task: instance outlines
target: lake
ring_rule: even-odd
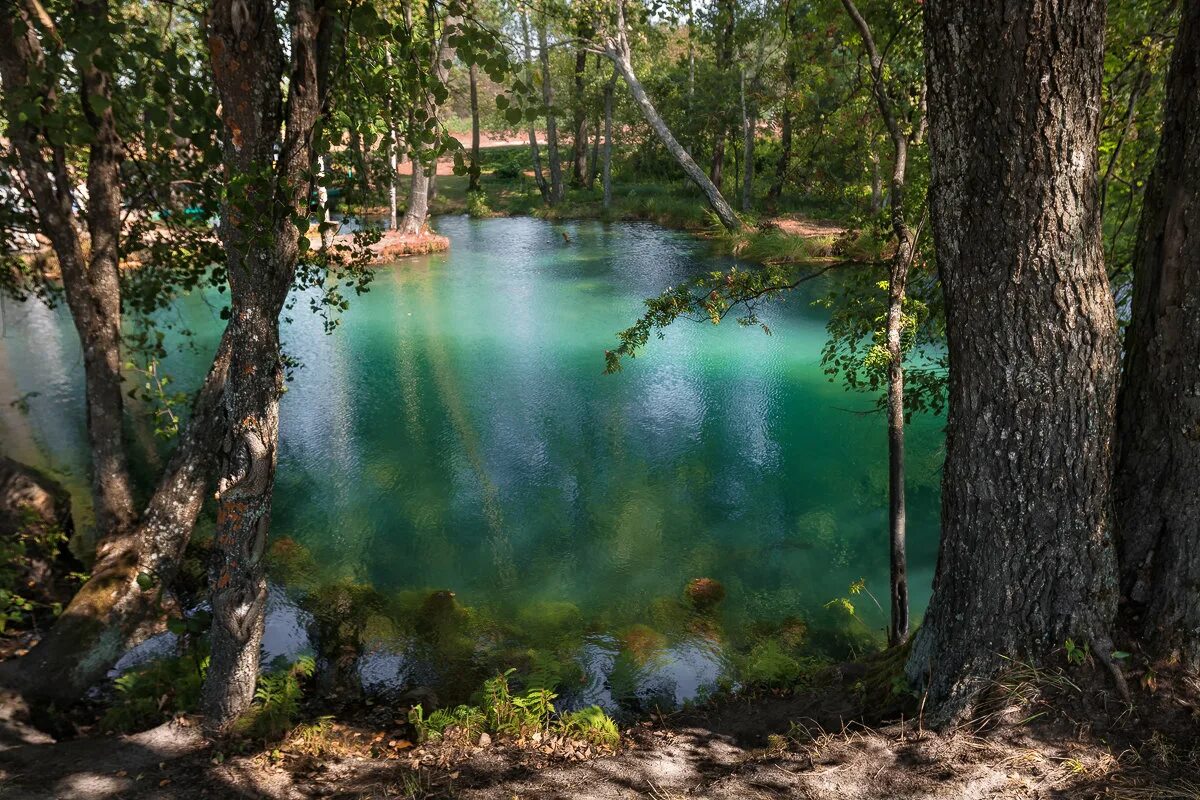
[[[386,693],[431,683],[452,699],[498,668],[514,665],[527,682],[556,683],[565,704],[599,702],[611,708],[686,702],[723,685],[760,679],[816,656],[837,658],[869,646],[885,627],[887,599],[886,427],[870,396],[847,394],[820,369],[826,312],[810,304],[831,285],[817,280],[759,312],[772,330],[680,321],[618,375],[603,375],[604,352],[641,311],[643,299],[702,272],[734,265],[692,236],[644,224],[449,217],[436,221],[452,250],[381,268],[368,294],[354,298],[341,326],[329,336],[301,298],[283,328],[284,348],[301,364],[282,401],[280,456],[272,534],[273,617],[285,640],[355,639],[354,668],[370,689]],[[51,468],[83,495],[86,465],[81,360],[66,311],[5,301],[0,345],[0,427],[7,455]],[[926,416],[911,423],[908,442],[909,558],[915,617],[927,603],[936,555],[943,420]],[[174,351],[164,367],[187,389],[196,386],[220,334],[222,295],[189,296],[161,322]],[[150,424],[129,428],[143,475],[151,475],[158,453]]]

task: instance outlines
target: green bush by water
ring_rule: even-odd
[[[420,741],[441,738],[452,727],[471,739],[485,733],[495,736],[525,737],[536,732],[560,733],[606,747],[615,747],[619,742],[620,734],[615,722],[601,709],[595,706],[556,716],[554,702],[558,695],[547,688],[535,688],[520,694],[513,693],[509,680],[516,670],[510,669],[484,682],[477,705],[459,705],[453,708],[435,710],[427,716],[419,703],[411,710],[409,718]]]

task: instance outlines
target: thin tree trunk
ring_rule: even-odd
[[[318,0],[292,0],[288,14],[291,30],[286,106],[283,99],[284,58],[272,0],[214,0],[207,23],[214,83],[224,110],[224,162],[231,180],[243,184],[250,206],[234,196],[224,202],[218,232],[228,254],[231,312],[228,334],[233,344],[224,400],[226,430],[218,492],[216,543],[212,569],[212,656],[201,699],[205,730],[224,734],[250,705],[256,684],[267,592],[263,562],[272,504],[278,440],[279,400],[284,382],[277,320],[291,285],[299,255],[298,233],[291,219],[307,205],[309,185],[305,177],[314,165],[313,134],[325,111],[329,63],[337,20]],[[244,102],[248,94],[258,102]]]
[[[393,231],[397,230],[398,222],[397,184],[398,180],[397,131],[394,119],[395,107],[392,96],[389,91],[385,108],[387,116],[388,138],[386,152],[389,168],[388,197],[388,229]],[[390,75],[393,64],[391,45],[387,44],[385,48],[385,62]],[[472,84],[472,94],[474,91],[474,84]]]
[[[728,77],[727,73],[733,60],[733,40],[736,18],[736,0],[718,0],[718,20],[720,28],[716,51],[716,70],[723,79]],[[711,182],[719,191],[722,187],[728,122],[724,115],[720,115],[717,122],[709,178]]]
[[[1013,658],[1044,665],[1068,638],[1087,642],[1100,661],[1108,663],[1117,584],[1112,542],[1110,485],[1118,352],[1115,311],[1102,260],[1096,169],[1106,10],[1101,0],[1068,3],[1040,0],[1004,8],[959,0],[926,0],[925,19],[932,174],[931,211],[946,308],[950,374],[941,544],[932,600],[914,643],[907,674],[927,688],[927,706],[934,721],[953,721],[969,711],[980,688]]]
[[[431,202],[436,196],[436,181],[437,159],[434,155],[429,166],[423,163],[418,153],[414,152],[412,160],[412,174],[407,208],[399,230],[406,235],[418,235],[426,226]],[[449,43],[449,36],[456,18],[447,18],[441,36],[436,38],[436,6],[430,0],[427,16],[431,50],[430,59],[431,71],[439,82],[446,83],[448,70],[445,64],[454,58],[454,50]],[[430,116],[437,117],[437,108],[431,102],[425,109]]]
[[[472,133],[468,191],[480,191],[480,121],[477,88],[477,67],[473,62],[469,68],[469,83]]]
[[[1131,322],[1126,336],[1125,365],[1118,420],[1118,455],[1115,485],[1122,594],[1121,622],[1124,628],[1138,637],[1149,655],[1163,664],[1176,664],[1193,673],[1200,671],[1200,455],[1200,140],[1195,133],[1200,130],[1200,4],[1185,2],[1167,81],[1165,115],[1156,163],[1146,188],[1135,258]]]
[[[695,44],[694,40],[695,16],[695,0],[688,0],[688,94],[689,100],[694,97],[695,89]]]
[[[901,123],[899,112],[886,87],[883,58],[877,47],[870,27],[852,0],[843,0],[843,5],[859,31],[869,61],[873,95],[892,142],[894,152],[891,185],[894,202],[891,219],[897,246],[889,267],[888,304],[885,334],[889,358],[887,407],[888,411],[890,612],[888,642],[893,648],[907,641],[909,626],[909,607],[906,554],[905,447],[903,317],[903,309],[908,273],[915,254],[916,236],[905,216],[904,197],[910,133]],[[923,135],[925,120],[922,108],[912,140],[919,144]]]
[[[611,208],[612,195],[611,174],[612,148],[612,121],[615,84],[619,73],[618,68],[614,66],[613,73],[605,87],[604,104],[604,140],[602,178],[603,194],[603,207],[606,212]]]
[[[743,134],[743,163],[742,210],[747,213],[751,211],[753,198],[754,162],[755,131],[756,125],[755,114],[749,108],[746,89],[746,77],[744,66],[740,72],[740,91]]]
[[[572,182],[576,187],[584,187],[587,183],[588,170],[587,151],[589,138],[587,132],[587,110],[585,106],[585,79],[587,60],[587,51],[581,48],[576,51],[576,58],[574,72],[574,102],[575,106],[574,129],[574,144]],[[590,32],[583,28],[580,38],[587,39]]]
[[[767,206],[772,209],[776,207],[784,187],[790,167],[793,143],[793,115],[791,103],[791,94],[794,88],[796,76],[796,66],[790,48],[784,68],[785,82],[787,90],[784,98],[780,132],[780,154],[776,167],[776,174],[767,196]]]
[[[711,207],[724,227],[733,231],[742,229],[740,221],[719,190],[709,179],[675,138],[652,104],[632,69],[628,42],[625,31],[624,4],[623,0],[618,3],[618,19],[617,36],[606,40],[606,52],[621,74],[644,117],[666,148],[679,163],[685,172],[705,194]]]
[[[550,190],[543,173],[539,146],[537,141],[535,125],[531,123],[528,130],[535,182],[542,198],[543,203],[547,204],[551,203]],[[532,85],[532,50],[530,38],[528,8],[522,4],[521,11],[522,39],[524,48],[526,71],[526,82]]]
[[[332,246],[335,232],[330,212],[328,188],[325,184],[326,170],[326,158],[322,156],[317,159],[317,198],[320,219],[319,230],[319,235],[322,249],[327,249]]]
[[[551,205],[556,205],[564,199],[564,190],[561,161],[559,156],[556,114],[554,110],[554,97],[550,67],[549,49],[547,38],[547,22],[543,13],[538,26],[539,54],[542,73],[542,89],[543,101],[546,107],[546,122],[547,156],[549,162],[550,188],[549,200]]]
[[[590,192],[594,187],[595,180],[600,167],[600,144],[602,136],[601,121],[602,109],[597,109],[592,126],[594,134],[592,138],[590,159],[589,157],[587,175],[585,187]]]

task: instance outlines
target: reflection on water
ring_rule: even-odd
[[[459,674],[463,687],[504,665],[517,666],[529,680],[555,681],[571,701],[618,705],[684,702],[750,668],[756,644],[789,631],[788,657],[814,651],[837,655],[883,627],[883,613],[855,596],[856,620],[825,606],[859,578],[884,593],[887,575],[885,430],[882,416],[850,413],[871,403],[830,384],[818,365],[825,318],[800,295],[765,310],[774,333],[681,321],[617,376],[602,376],[603,351],[640,311],[642,299],[704,270],[728,266],[690,237],[647,225],[446,218],[438,226],[452,241],[451,251],[384,268],[332,337],[298,304],[283,332],[286,350],[303,363],[283,400],[278,488],[273,521],[272,580],[287,588],[294,611],[267,638],[303,642],[319,628],[326,639],[362,639],[355,671],[367,688],[391,691]],[[0,352],[0,405],[36,390],[27,414],[0,415],[5,444],[87,486],[79,349],[64,311],[6,304]],[[935,557],[940,420],[916,420],[909,438],[910,573],[917,612],[925,604]],[[220,298],[186,297],[176,316],[195,333],[195,350],[172,355],[168,368],[184,386],[197,386],[220,332]],[[726,590],[720,605],[697,611],[683,593],[696,577],[715,578]],[[356,587],[336,626],[323,622],[315,600],[329,587]],[[429,605],[434,594],[450,598],[449,611]]]

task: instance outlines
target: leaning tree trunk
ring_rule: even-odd
[[[1115,486],[1123,605],[1122,622],[1153,658],[1200,672],[1200,416],[1200,135],[1200,3],[1185,3],[1167,83],[1165,115],[1156,164],[1146,189],[1135,259],[1131,322],[1126,337],[1124,378],[1119,409],[1118,459]]]
[[[926,685],[933,717],[948,721],[968,710],[981,684],[1004,668],[1004,656],[1044,665],[1069,637],[1087,641],[1103,662],[1111,651],[1110,629],[1117,598],[1109,496],[1118,348],[1114,305],[1103,265],[1096,179],[1098,115],[1101,97],[1105,12],[1103,0],[1037,0],[1004,9],[976,0],[927,0],[925,9],[932,175],[931,204],[938,264],[945,293],[950,374],[941,544],[933,597],[910,656],[908,675]]]
[[[103,540],[88,578],[47,633],[25,657],[4,663],[0,680],[35,702],[51,702],[60,706],[75,702],[102,679],[126,650],[162,629],[164,606],[173,603],[169,592],[209,486],[224,433],[221,403],[230,357],[230,333],[225,332],[185,428],[160,481],[131,535]],[[156,587],[148,590],[137,585],[138,574],[153,576]]]
[[[290,69],[286,107],[282,96],[284,58],[272,0],[214,0],[207,27],[214,84],[224,108],[223,155],[228,181],[240,189],[223,202],[219,234],[227,252],[231,299],[230,337],[233,347],[224,400],[226,431],[217,491],[218,508],[215,552],[211,572],[212,604],[211,661],[200,701],[208,733],[225,733],[252,702],[258,670],[267,589],[263,562],[272,504],[278,440],[279,402],[284,382],[277,320],[293,280],[300,250],[293,218],[306,207],[314,158],[313,135],[325,111],[329,61],[337,19],[319,0],[291,0]]]
[[[724,227],[732,231],[741,230],[741,222],[719,190],[698,166],[691,156],[675,138],[652,104],[632,68],[629,47],[625,32],[624,5],[622,1],[618,6],[618,25],[616,37],[607,39],[605,46],[607,55],[621,74],[644,117],[654,130],[659,139],[688,175],[703,191],[711,207]]]
[[[539,57],[541,64],[543,101],[546,107],[546,132],[547,158],[549,162],[550,186],[549,200],[551,205],[556,205],[564,199],[564,188],[561,161],[559,156],[556,114],[554,110],[554,96],[551,77],[549,51],[546,26],[547,22],[543,15],[538,27]]]

